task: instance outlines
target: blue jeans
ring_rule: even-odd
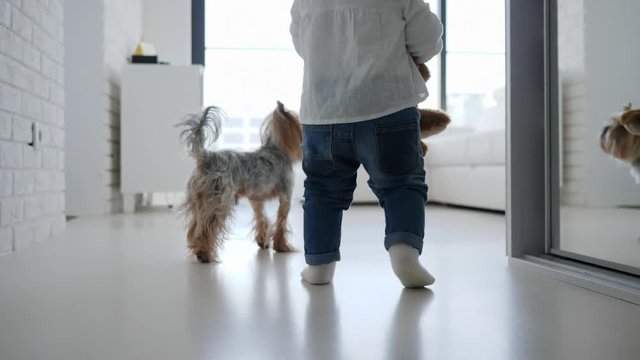
[[[304,245],[306,262],[310,265],[320,265],[340,260],[340,251],[342,214],[351,204],[356,183],[357,168],[362,164],[370,177],[368,183],[384,209],[386,224],[384,245],[386,249],[395,244],[407,244],[422,252],[425,222],[425,206],[427,195],[423,155],[420,144],[419,115],[417,108],[412,107],[374,120],[344,124],[320,125],[303,125],[303,169],[306,175],[304,210]]]

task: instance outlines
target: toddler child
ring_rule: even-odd
[[[419,262],[423,244],[427,190],[420,138],[417,104],[428,97],[427,89],[416,64],[426,62],[441,51],[443,27],[439,19],[422,0],[295,0],[291,10],[292,21],[290,29],[295,49],[305,62],[300,119],[303,125],[303,169],[306,175],[304,210],[304,247],[307,266],[302,273],[302,279],[311,284],[324,284],[332,281],[336,263],[340,258],[342,212],[350,206],[356,184],[357,169],[362,164],[370,177],[368,183],[384,209],[386,225],[384,244],[389,253],[393,271],[405,287],[424,287],[436,281]]]

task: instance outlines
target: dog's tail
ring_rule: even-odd
[[[180,134],[182,141],[188,146],[193,157],[197,159],[201,159],[206,151],[206,148],[217,140],[221,131],[221,122],[226,116],[222,109],[215,106],[209,106],[203,110],[200,114],[188,115],[184,120],[177,124],[178,127],[184,127],[184,129]]]

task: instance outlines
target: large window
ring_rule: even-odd
[[[446,7],[446,108],[451,116],[454,125],[468,127],[478,130],[504,128],[505,122],[505,0],[488,0],[484,1],[470,0],[442,0]]]
[[[259,144],[259,126],[266,114],[273,109],[276,100],[282,101],[290,108],[299,109],[303,64],[292,47],[289,31],[291,0],[237,2],[229,0],[205,0],[205,57],[206,61],[204,98],[205,104],[215,104],[222,108],[231,116],[218,145],[248,150]],[[442,67],[440,55],[428,62],[433,78],[427,83],[431,96],[419,106],[434,108],[445,106],[455,125],[480,130],[503,128],[505,123],[505,4],[503,0],[489,0],[481,2],[473,0],[441,1],[429,1],[433,12],[439,13],[441,8],[446,9],[446,63]],[[441,69],[446,69],[445,80],[441,79]]]
[[[293,49],[289,32],[291,0],[251,0],[243,2],[228,0],[205,0],[205,56],[204,103],[220,106],[229,116],[229,121],[224,126],[223,135],[217,144],[219,147],[249,150],[259,145],[259,128],[265,116],[274,108],[276,100],[280,100],[289,108],[298,110],[300,105],[303,63]],[[433,108],[438,108],[440,103],[440,65],[438,57],[429,62],[432,77],[427,84],[431,95],[421,106]],[[438,12],[437,2],[431,2],[432,11]]]
[[[300,104],[303,63],[293,49],[289,32],[291,0],[251,0],[242,2],[230,0],[206,0],[205,5],[205,54],[204,103],[220,106],[229,116],[229,121],[225,125],[218,146],[246,150],[256,147],[259,143],[259,127],[266,115],[275,108],[276,101],[280,100],[289,108],[297,110]]]

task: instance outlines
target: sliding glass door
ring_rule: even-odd
[[[617,0],[608,2],[575,0],[551,1],[550,38],[550,85],[549,89],[551,178],[552,230],[549,253],[634,274],[640,275],[640,180],[632,174],[633,162],[640,168],[640,134],[634,135],[620,125],[619,118],[625,107],[640,108],[640,48],[637,37],[640,33],[640,22],[635,18],[640,11],[640,2],[633,0]]]
[[[630,171],[633,164],[615,158],[607,145],[601,146],[601,137],[608,134],[615,117],[629,101],[636,108],[640,102],[640,73],[636,68],[639,63],[637,37],[640,32],[638,22],[630,18],[639,11],[637,0],[619,0],[604,2],[577,0],[507,0],[507,252],[511,264],[640,305],[640,213],[637,208],[639,187]]]

